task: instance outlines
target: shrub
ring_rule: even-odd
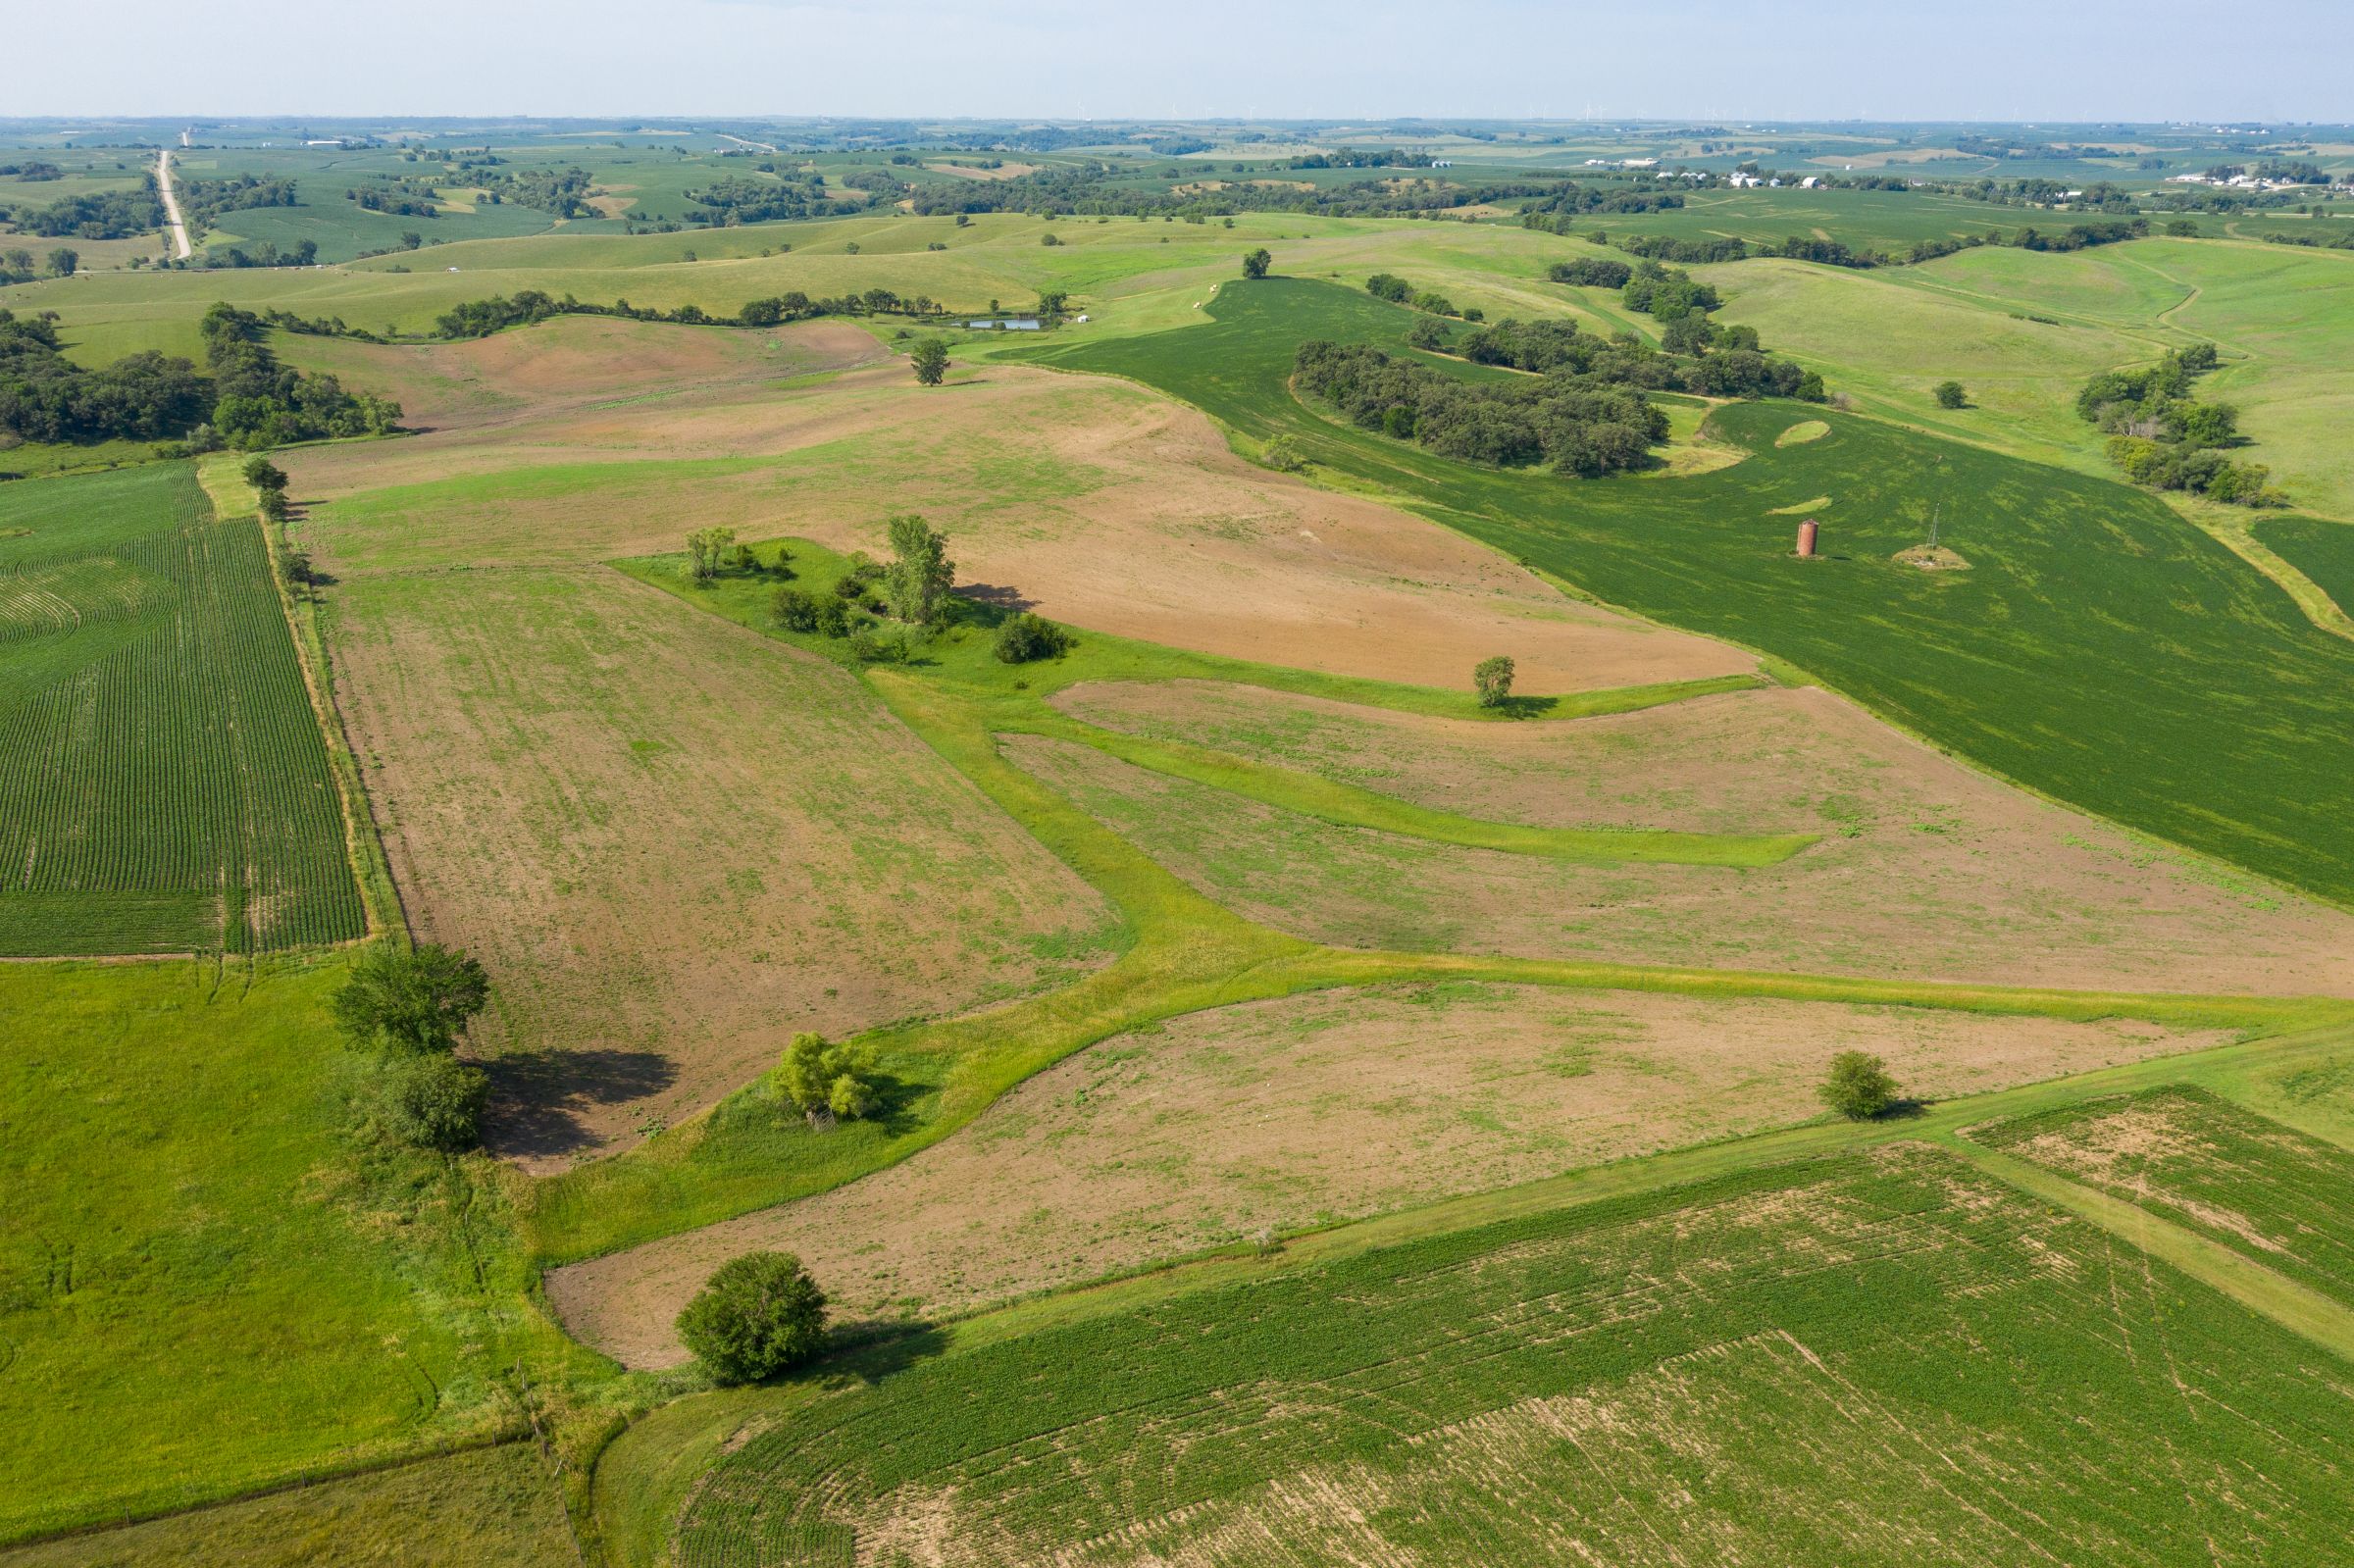
[[[814,600],[814,630],[831,639],[848,636],[851,631],[848,605],[842,597],[831,595]]]
[[[357,1044],[386,1046],[421,1053],[449,1050],[466,1023],[487,1002],[488,980],[481,965],[461,952],[435,944],[421,944],[406,952],[384,946],[355,963],[348,979],[330,1004],[336,1022]]]
[[[1291,434],[1285,433],[1272,437],[1262,449],[1261,460],[1264,465],[1279,472],[1296,473],[1306,468],[1306,461],[1301,454],[1297,440]]]
[[[1852,1120],[1868,1120],[1884,1114],[1897,1100],[1897,1087],[1881,1057],[1853,1049],[1834,1056],[1828,1075],[1817,1090],[1824,1103],[1839,1114]]]
[[[862,626],[848,633],[848,652],[863,663],[904,663],[909,655],[910,650],[905,631],[896,630],[887,635],[870,626]]]
[[[1968,406],[1966,388],[1957,380],[1948,379],[1939,383],[1933,389],[1933,394],[1940,408],[1951,410],[1963,409]]]
[[[793,1254],[755,1251],[723,1264],[675,1321],[680,1338],[719,1384],[732,1385],[765,1380],[810,1358],[825,1346],[825,1295]]]
[[[777,625],[788,631],[807,632],[819,630],[819,601],[805,590],[787,584],[778,587],[772,601],[772,617]]]
[[[779,1094],[810,1120],[855,1119],[872,1115],[879,1108],[880,1098],[873,1081],[872,1049],[844,1042],[831,1042],[815,1032],[796,1033],[783,1054],[774,1081]]]
[[[1002,663],[1017,664],[1060,656],[1074,641],[1067,630],[1031,612],[1023,611],[1000,623],[994,643],[995,656]]]
[[[479,1144],[479,1123],[488,1095],[487,1075],[445,1054],[430,1054],[387,1065],[383,1099],[385,1122],[395,1136],[414,1146],[456,1152]]]
[[[1375,274],[1368,278],[1365,287],[1374,297],[1403,304],[1410,292],[1410,286],[1404,278],[1387,274]]]
[[[1509,699],[1515,673],[1515,662],[1508,656],[1495,656],[1481,662],[1472,673],[1480,706],[1484,708],[1502,707]]]

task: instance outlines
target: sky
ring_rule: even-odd
[[[896,0],[820,4],[782,0],[107,0],[103,5],[6,0],[0,29],[15,61],[0,116],[458,115],[708,117],[769,115],[1088,118],[1373,117],[1978,120],[1996,121],[2354,120],[2354,0],[2279,0],[2238,11],[2170,0],[1195,0],[1148,5],[1112,0]]]

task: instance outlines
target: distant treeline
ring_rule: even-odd
[[[1959,238],[1923,239],[1901,253],[1855,250],[1844,243],[1794,234],[1778,242],[1755,242],[1728,236],[1689,239],[1658,234],[1612,236],[1604,228],[1585,232],[1586,239],[1646,259],[1691,265],[1724,263],[1753,258],[1783,258],[1855,269],[1911,265],[1988,245],[2064,253],[2146,236],[2153,230],[2147,219],[2095,221],[2050,231],[2028,226],[2008,233],[1998,230]]]
[[[48,442],[180,438],[190,450],[225,444],[249,449],[300,440],[388,431],[400,417],[398,405],[365,393],[349,393],[331,376],[303,375],[281,364],[262,341],[263,318],[222,303],[214,305],[200,323],[207,367],[201,374],[191,360],[150,352],[135,353],[97,370],[86,370],[63,358],[50,312],[26,320],[0,309],[0,430],[24,439]]]
[[[728,226],[760,222],[845,216],[863,210],[865,203],[826,198],[823,177],[812,175],[781,177],[776,182],[740,177],[727,177],[703,188],[687,190],[688,199],[714,211],[715,216],[702,221]]]
[[[559,299],[537,290],[462,303],[436,319],[436,335],[448,339],[481,337],[514,326],[531,325],[563,315],[589,315],[673,324],[763,328],[818,317],[898,315],[922,318],[942,314],[943,307],[928,296],[902,296],[879,286],[854,295],[816,298],[801,291],[748,301],[733,317],[712,314],[691,303],[669,310],[634,306],[624,298],[610,305],[580,301],[569,295]],[[274,318],[274,323],[297,331],[326,332],[381,341],[363,329],[344,329],[338,320],[332,324]],[[1057,311],[1063,294],[1049,295]]]

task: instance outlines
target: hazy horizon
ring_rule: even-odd
[[[2354,9],[2337,0],[2284,0],[2238,33],[2218,29],[2211,6],[2092,0],[2068,8],[1991,0],[1959,17],[1850,0],[1665,0],[1649,8],[1474,0],[1440,9],[1376,0],[1353,6],[1205,0],[1175,21],[1058,0],[879,0],[860,6],[769,0],[676,0],[658,8],[613,0],[474,4],[420,0],[393,15],[260,0],[194,13],[157,0],[126,0],[96,39],[90,13],[29,10],[11,28],[26,61],[86,60],[103,71],[28,73],[7,105],[9,118],[771,117],[1130,119],[1430,119],[2156,123],[2183,120],[2338,123],[2352,116],[2338,64],[2354,50]]]

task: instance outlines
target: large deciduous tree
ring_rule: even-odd
[[[912,625],[931,625],[953,582],[954,564],[946,556],[946,538],[917,514],[901,514],[889,519],[889,539],[896,558],[884,573],[885,597],[896,617]]]

